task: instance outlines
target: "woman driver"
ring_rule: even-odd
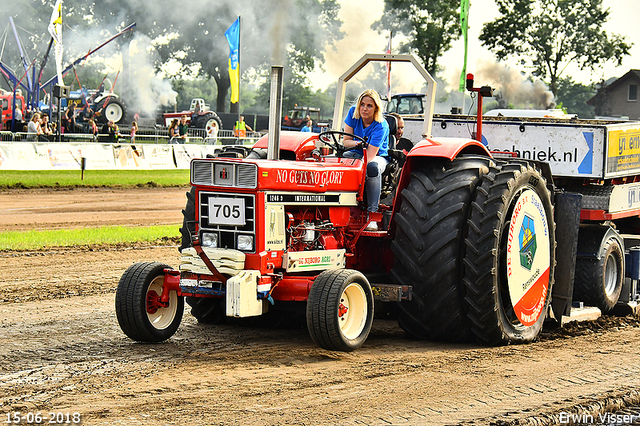
[[[355,105],[351,107],[344,121],[345,125],[345,132],[367,138],[367,174],[365,184],[365,189],[367,197],[367,212],[377,212],[381,190],[381,176],[389,162],[388,153],[388,145],[389,127],[382,114],[381,100],[377,92],[372,89],[368,89],[360,94]],[[345,153],[344,157],[363,158],[363,151],[359,143],[349,136],[345,136],[343,143],[346,148],[351,149]],[[370,222],[367,226],[366,231],[377,231],[377,222]]]

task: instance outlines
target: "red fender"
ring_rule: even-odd
[[[485,155],[491,157],[491,154],[483,144],[474,140],[462,138],[441,138],[437,139],[426,139],[416,144],[407,156],[409,162],[412,157],[443,157],[452,160],[462,153],[468,154]]]

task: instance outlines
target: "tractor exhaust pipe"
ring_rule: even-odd
[[[279,160],[280,149],[279,145],[282,108],[283,84],[283,74],[284,70],[283,66],[271,66],[271,73],[270,107],[269,115],[268,144],[267,159],[272,160]]]

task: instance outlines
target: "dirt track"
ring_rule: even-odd
[[[365,346],[354,353],[331,352],[315,347],[299,318],[292,318],[285,328],[271,329],[236,323],[219,326],[201,326],[187,312],[176,335],[165,343],[153,345],[132,343],[119,329],[114,313],[114,295],[119,277],[130,263],[155,259],[175,267],[179,259],[176,247],[134,247],[54,250],[29,253],[0,253],[3,278],[0,282],[0,416],[41,412],[48,423],[50,413],[80,413],[83,424],[208,425],[281,425],[304,424],[376,425],[495,424],[549,424],[551,418],[580,404],[607,412],[616,408],[611,404],[626,398],[628,403],[640,400],[640,322],[635,318],[602,320],[543,334],[539,342],[528,345],[492,348],[469,345],[448,345],[407,339],[393,321],[377,320]],[[16,191],[0,193],[0,229],[91,226],[99,224],[179,223],[185,189],[145,189],[131,190]]]

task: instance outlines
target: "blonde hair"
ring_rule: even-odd
[[[382,106],[382,102],[379,95],[375,90],[371,89],[367,89],[360,94],[355,105],[355,108],[353,116],[354,119],[360,119],[360,114],[359,109],[364,97],[370,97],[373,101],[376,107],[374,115],[374,120],[378,122],[383,122]]]

